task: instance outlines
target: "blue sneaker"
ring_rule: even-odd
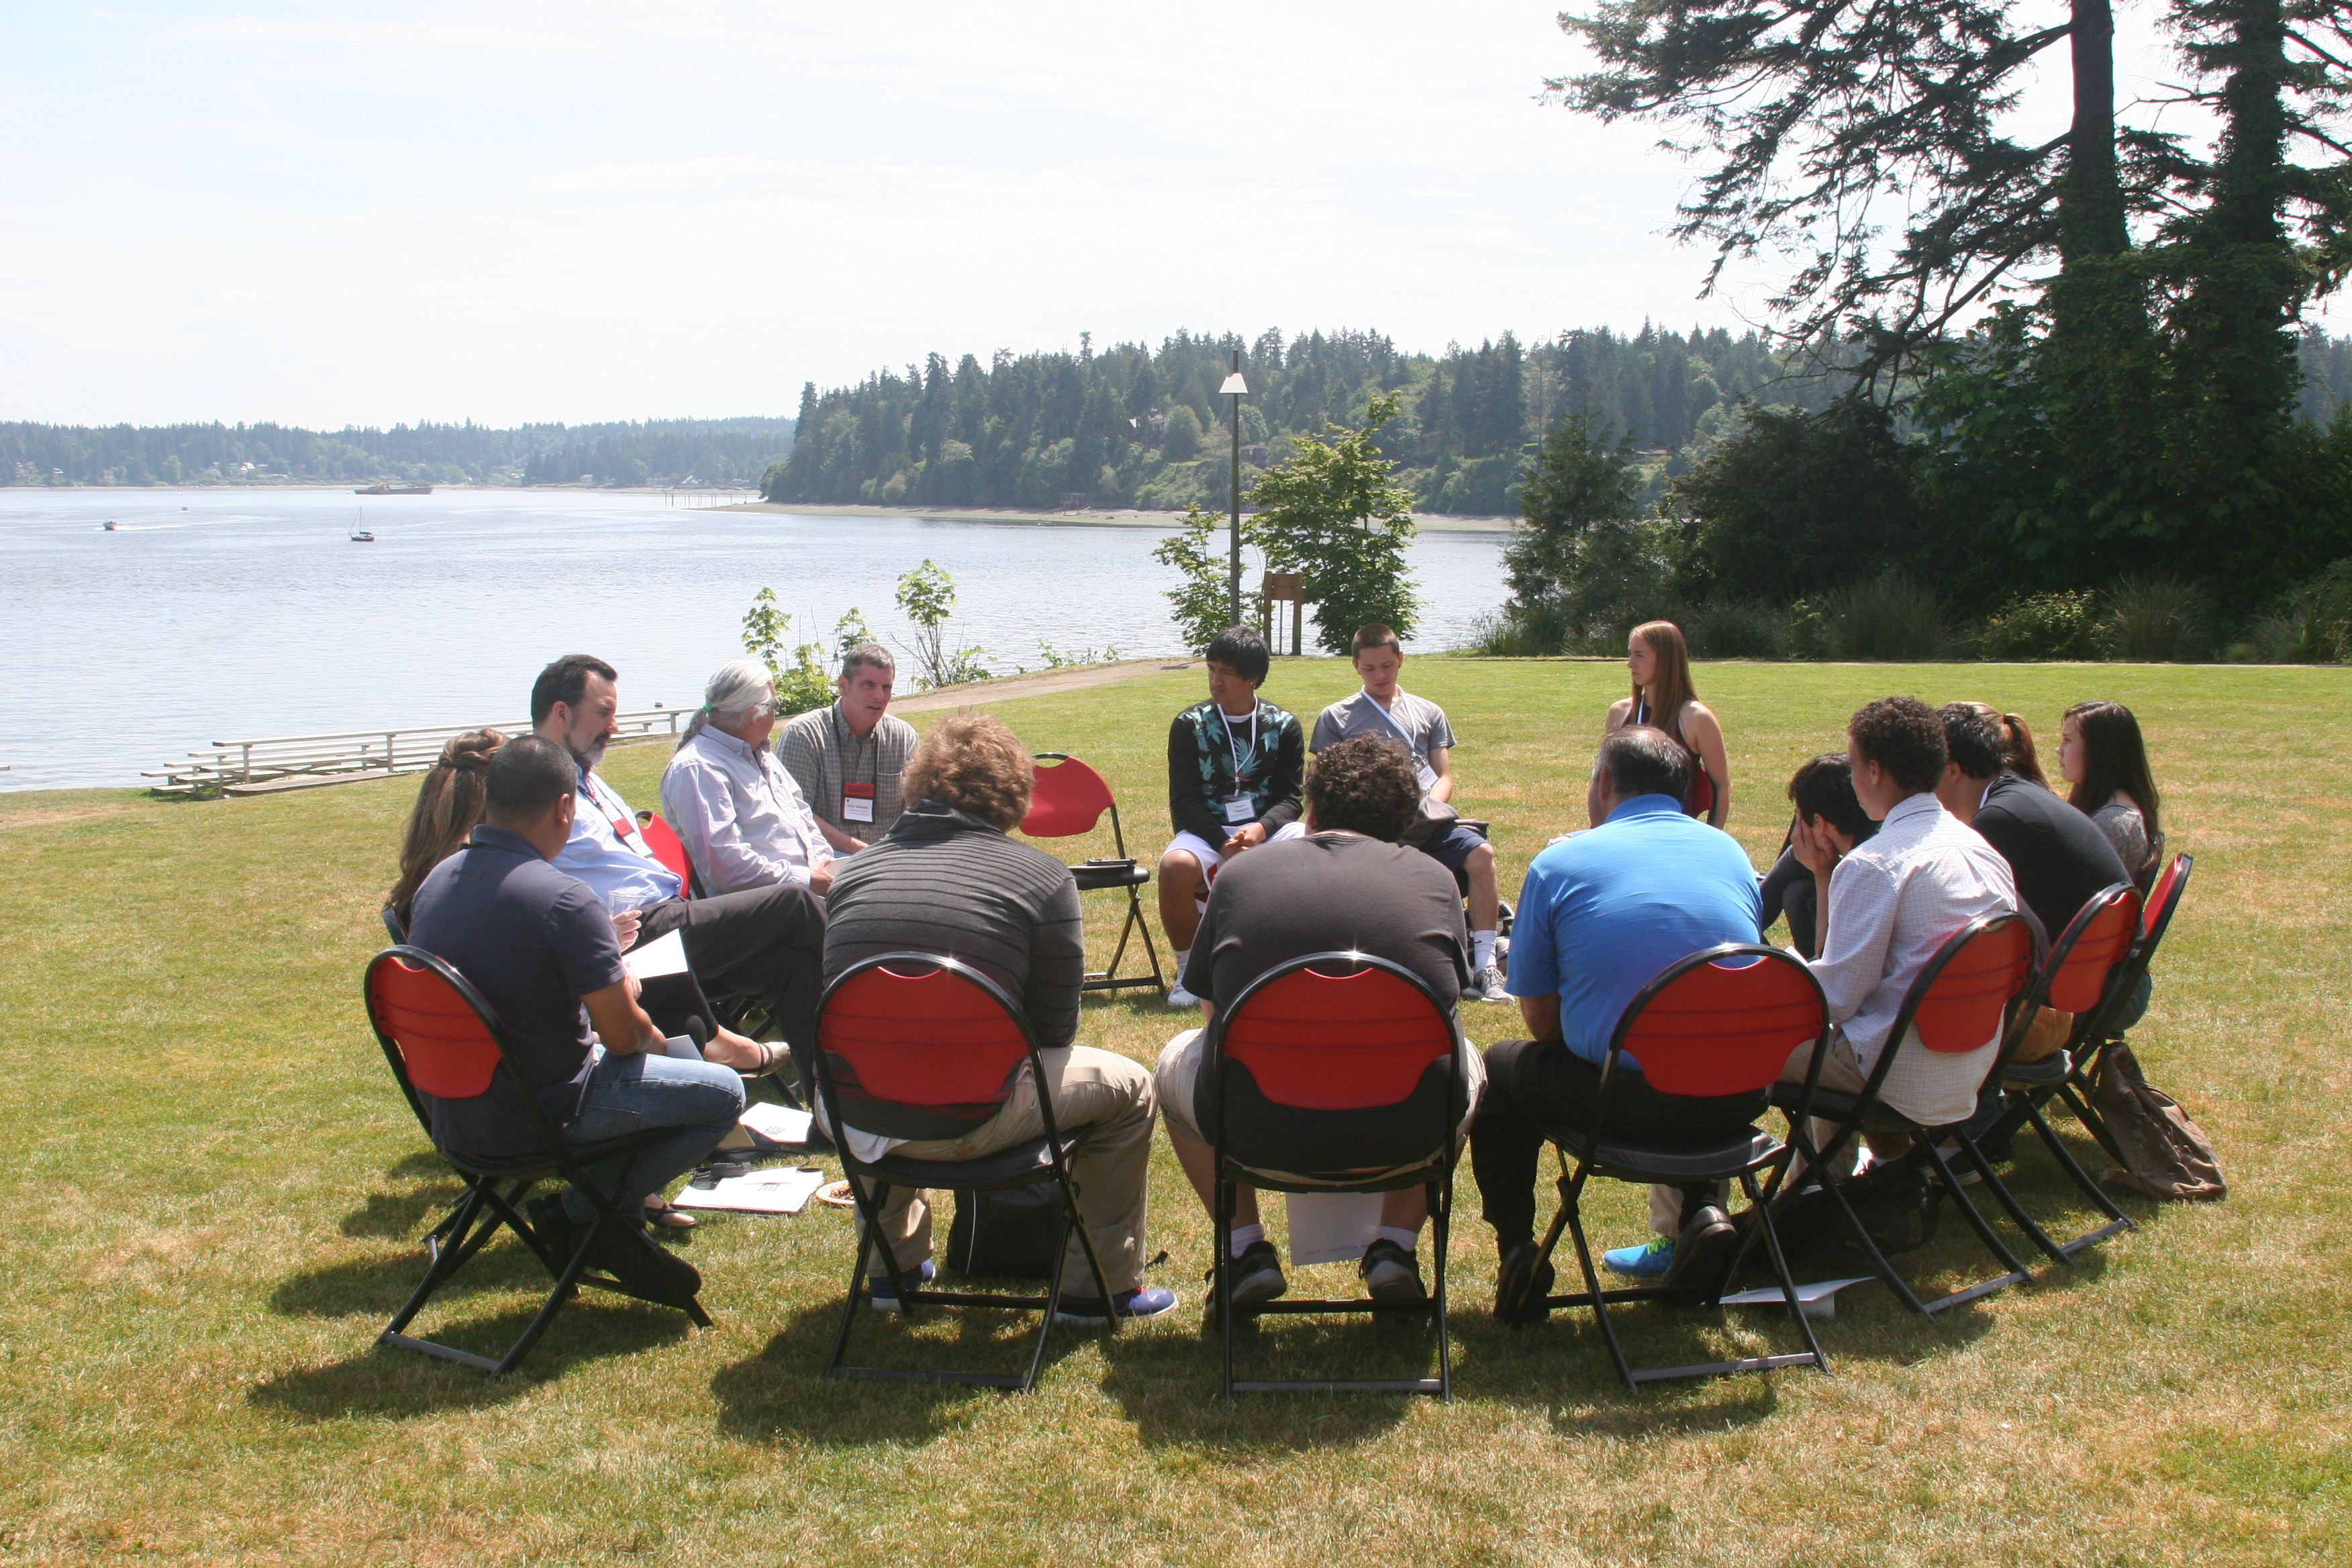
[[[1610,1249],[1603,1254],[1603,1264],[1612,1272],[1635,1280],[1652,1281],[1662,1278],[1673,1265],[1676,1244],[1674,1238],[1657,1236],[1645,1244]]]
[[[886,1311],[900,1310],[900,1300],[887,1273],[868,1275],[867,1289],[870,1304],[875,1310]],[[901,1269],[902,1275],[911,1274],[916,1289],[919,1290],[930,1285],[937,1276],[934,1261],[926,1258],[916,1270]]]
[[[1173,1291],[1158,1288],[1140,1288],[1116,1294],[1108,1313],[1100,1299],[1063,1297],[1056,1314],[1058,1322],[1082,1326],[1105,1323],[1112,1315],[1122,1319],[1151,1318],[1171,1311],[1178,1306],[1179,1299]]]

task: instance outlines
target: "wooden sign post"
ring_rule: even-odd
[[[1303,616],[1303,578],[1302,574],[1270,572],[1264,573],[1262,584],[1262,632],[1271,647],[1276,644],[1276,635],[1274,607],[1276,604],[1287,601],[1291,606],[1291,653],[1296,656],[1302,651]]]

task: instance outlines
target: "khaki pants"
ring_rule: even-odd
[[[1114,1294],[1141,1287],[1145,1258],[1146,1179],[1156,1111],[1150,1073],[1123,1056],[1092,1047],[1074,1047],[1040,1052],[1057,1125],[1064,1132],[1084,1126],[1089,1136],[1070,1163],[1079,1210]],[[961,1138],[908,1142],[890,1151],[893,1157],[955,1161],[977,1158],[1043,1135],[1044,1127],[1035,1084],[1024,1072],[996,1115]],[[932,1253],[929,1204],[922,1191],[893,1185],[879,1215],[881,1234],[901,1270],[916,1270]],[[1096,1289],[1081,1241],[1074,1232],[1067,1250],[1066,1293],[1090,1300]],[[881,1279],[878,1264],[868,1272]]]

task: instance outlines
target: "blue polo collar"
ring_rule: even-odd
[[[1677,816],[1685,815],[1682,805],[1673,797],[1661,793],[1648,793],[1622,800],[1610,814],[1606,823],[1612,824],[1623,819],[1640,816]]]

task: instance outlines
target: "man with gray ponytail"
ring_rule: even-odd
[[[771,671],[756,659],[739,658],[723,665],[706,682],[704,703],[689,723],[662,779],[660,791],[665,815],[680,837],[708,892],[724,894],[781,883],[803,884],[822,897],[834,879],[833,852],[793,779],[766,748],[778,721]]]

